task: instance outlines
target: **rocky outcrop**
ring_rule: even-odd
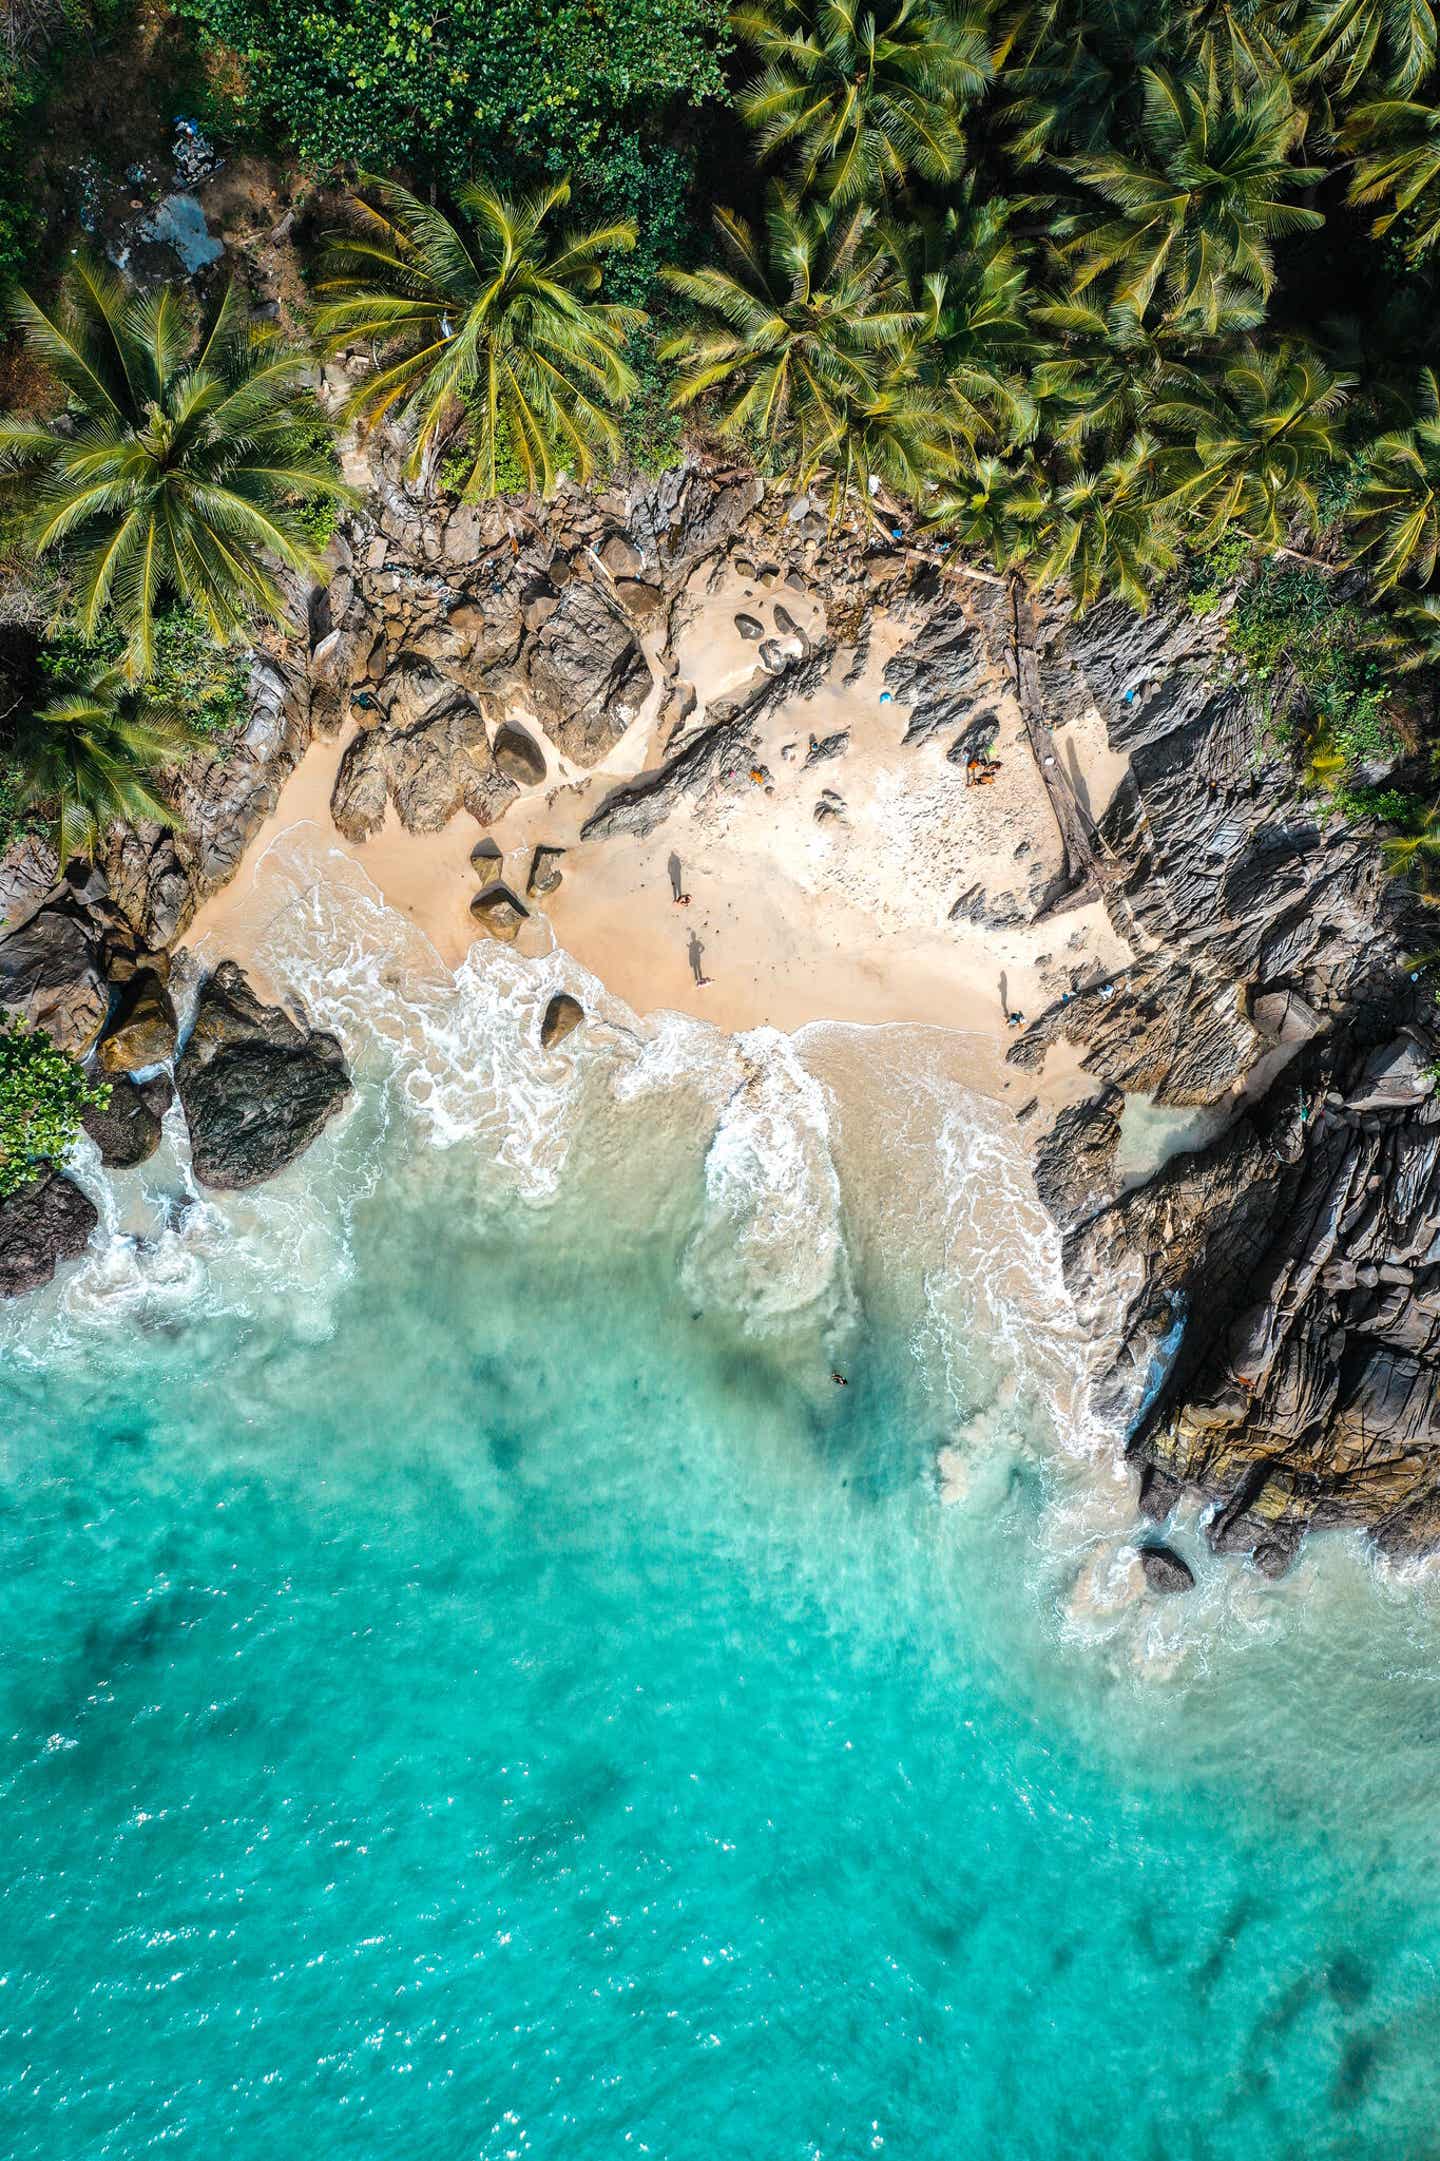
[[[483,825],[494,821],[516,793],[515,783],[496,765],[481,708],[431,662],[413,654],[398,663],[383,680],[376,694],[376,720],[358,733],[342,760],[332,797],[332,815],[339,830],[353,841],[362,841],[378,830],[392,801],[402,823],[413,832],[438,831],[463,809]]]
[[[262,1004],[237,964],[223,961],[202,985],[193,1029],[177,1064],[176,1082],[190,1131],[193,1168],[199,1182],[222,1190],[249,1187],[275,1174],[307,1149],[349,1094],[350,1082],[339,1041],[280,1008]]]
[[[110,994],[102,966],[103,940],[113,915],[104,878],[85,864],[74,862],[65,878],[45,895],[38,908],[0,939],[0,1008],[34,1026],[45,1027],[62,1049],[83,1058],[97,1037],[109,1010]]]
[[[177,1038],[176,1011],[165,984],[153,969],[141,969],[130,978],[121,993],[118,1006],[98,1047],[97,1058],[104,1073],[114,1076],[168,1063],[174,1054]]]
[[[1139,1549],[1139,1557],[1147,1588],[1160,1595],[1179,1595],[1194,1588],[1195,1579],[1193,1571],[1185,1559],[1171,1548],[1161,1544],[1144,1544]]]
[[[133,1168],[148,1160],[159,1148],[164,1113],[173,1099],[173,1086],[168,1074],[159,1074],[138,1085],[126,1074],[111,1081],[108,1101],[103,1107],[92,1105],[82,1113],[83,1128],[100,1150],[102,1161],[109,1168]]]
[[[79,1187],[61,1172],[53,1170],[0,1203],[0,1297],[16,1297],[48,1284],[60,1263],[75,1259],[84,1251],[98,1220],[96,1209]]]
[[[1093,703],[1130,769],[1091,837],[1090,864],[1111,917],[1141,955],[1130,970],[1052,1006],[1010,1050],[1013,1063],[1036,1070],[1059,1039],[1076,1048],[1101,1091],[1063,1114],[1036,1150],[1037,1189],[1062,1230],[1065,1277],[1094,1344],[1096,1402],[1143,1468],[1142,1507],[1160,1520],[1187,1486],[1214,1501],[1206,1532],[1217,1551],[1248,1554],[1263,1571],[1283,1572],[1309,1527],[1361,1524],[1398,1550],[1440,1543],[1440,1116],[1431,1072],[1440,1048],[1407,967],[1406,895],[1384,877],[1373,836],[1318,815],[1262,732],[1261,716],[1206,625],[1099,610],[1078,627],[1045,620],[1032,661],[1042,697],[1069,711]],[[1213,1106],[1222,1128],[1208,1146],[1173,1158],[1145,1183],[1121,1190],[1116,1167],[1119,1111],[1131,1090],[1164,1104]]]
[[[559,593],[556,604],[531,641],[526,656],[525,677],[530,704],[557,748],[579,765],[590,767],[606,755],[638,714],[654,680],[629,620],[595,583],[573,576]]]

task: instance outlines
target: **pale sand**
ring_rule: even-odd
[[[1035,927],[985,928],[948,916],[955,899],[973,887],[1019,916],[1060,862],[1055,820],[1012,702],[1001,699],[997,781],[970,789],[940,741],[905,747],[906,708],[879,700],[883,668],[905,633],[881,619],[864,670],[848,685],[843,652],[816,696],[781,703],[765,728],[759,758],[772,781],[754,786],[744,774],[707,804],[684,798],[647,839],[621,835],[581,844],[578,830],[618,779],[661,762],[653,697],[597,771],[574,779],[546,742],[551,771],[566,778],[519,797],[488,835],[463,814],[439,834],[410,835],[394,819],[365,844],[346,843],[329,818],[330,792],[347,737],[314,743],[248,850],[237,877],[199,912],[187,941],[212,961],[226,954],[262,966],[266,931],[254,908],[256,867],[276,837],[308,823],[364,869],[387,903],[414,921],[453,969],[476,934],[469,903],[485,879],[470,864],[475,843],[488,836],[504,853],[502,877],[522,897],[535,843],[564,846],[563,882],[522,929],[517,950],[534,954],[561,945],[639,1015],[678,1009],[734,1033],[765,1024],[790,1032],[815,1021],[928,1024],[964,1033],[973,1043],[974,1085],[1018,1103],[1036,1090],[1004,1066],[1008,1007],[1032,1019],[1079,974],[1087,981],[1124,967],[1131,955],[1096,902]],[[754,648],[733,629],[739,607],[770,621],[776,599],[808,630],[819,606],[788,589],[759,592],[728,570],[714,592],[708,567],[698,575],[689,620],[674,641],[679,670],[700,697],[693,728],[711,700],[741,688],[757,665]],[[1124,768],[1108,750],[1098,716],[1084,714],[1062,732],[1062,751],[1078,791],[1098,816]],[[1047,1063],[1045,1095],[1075,1092],[1074,1063],[1062,1052]],[[845,752],[805,769],[807,743],[848,729]],[[844,801],[842,815],[817,824],[814,807],[826,789]],[[672,903],[670,857],[678,857],[689,906]],[[696,985],[692,939],[698,941],[706,984]],[[532,715],[515,714],[545,744]]]

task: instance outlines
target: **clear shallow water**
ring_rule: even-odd
[[[15,2156],[247,2155],[796,2157],[1404,2155],[1437,2153],[1440,1636],[1430,1583],[1381,1576],[1349,1545],[1319,1548],[1278,1588],[1207,1563],[1195,1598],[1159,1607],[1136,1596],[1125,1486],[1089,1448],[1049,1254],[1002,1133],[921,1038],[754,1038],[735,1050],[679,1024],[644,1042],[616,1027],[543,1064],[528,1044],[549,977],[494,954],[453,994],[401,988],[402,930],[348,890],[295,909],[279,947],[287,972],[348,1029],[364,1076],[356,1109],[290,1176],[253,1198],[194,1208],[174,1154],[109,1189],[114,1237],[69,1283],[3,1323],[8,1428],[0,1503],[0,2151]],[[957,1501],[936,1499],[940,1446]]]

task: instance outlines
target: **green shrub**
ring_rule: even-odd
[[[658,334],[648,329],[630,342],[626,356],[636,375],[638,388],[620,419],[626,463],[632,471],[650,478],[680,463],[684,440],[684,418],[669,405],[673,373],[657,359]]]
[[[1298,723],[1302,733],[1332,749],[1347,767],[1396,757],[1401,747],[1387,716],[1392,691],[1380,663],[1371,615],[1352,600],[1337,598],[1335,577],[1310,567],[1271,564],[1243,589],[1229,623],[1230,643],[1263,687],[1276,721]]]
[[[248,708],[249,659],[243,649],[217,645],[201,615],[182,606],[156,618],[153,670],[147,684],[156,702],[179,704],[194,731],[210,741],[224,741],[244,722]],[[42,652],[39,663],[42,676],[54,685],[68,684],[85,675],[97,662],[115,662],[125,653],[125,639],[119,629],[111,629],[91,645],[68,631],[55,636]]]
[[[1206,549],[1190,554],[1185,567],[1185,600],[1190,613],[1199,618],[1214,613],[1253,554],[1253,545],[1240,533],[1231,532],[1223,536]]]
[[[181,9],[208,38],[237,52],[249,77],[252,98],[266,107],[305,158],[321,168],[352,160],[371,170],[407,165],[438,177],[457,177],[482,153],[507,144],[512,162],[530,161],[536,169],[564,170],[595,154],[616,121],[681,100],[723,96],[722,56],[730,43],[725,0],[558,0],[539,8],[529,0],[457,0],[440,14],[425,0],[352,0],[344,9],[290,5],[287,0],[180,0]]]
[[[1342,787],[1335,790],[1334,805],[1348,820],[1372,819],[1408,832],[1424,814],[1425,804],[1421,798],[1404,790],[1391,787]]]
[[[8,1198],[31,1182],[41,1166],[64,1158],[80,1132],[82,1111],[91,1106],[103,1107],[109,1098],[109,1085],[90,1083],[78,1065],[43,1030],[30,1028],[17,1020],[0,1028],[0,1198]]]

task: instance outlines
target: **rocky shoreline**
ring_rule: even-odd
[[[154,1148],[174,1075],[202,1181],[225,1188],[268,1176],[309,1144],[349,1088],[339,1044],[257,998],[238,969],[222,965],[202,983],[193,1033],[178,1048],[169,961],[201,904],[227,882],[311,740],[353,723],[331,799],[337,830],[360,842],[393,812],[409,831],[436,832],[461,810],[487,829],[541,780],[576,786],[646,714],[659,759],[608,786],[585,821],[585,839],[658,831],[680,803],[717,802],[747,780],[766,714],[863,665],[879,618],[902,627],[883,679],[909,710],[906,745],[942,743],[956,774],[993,741],[1001,712],[1017,713],[1055,818],[1051,847],[953,895],[952,922],[1054,924],[1097,900],[1134,959],[1102,980],[1054,968],[1052,998],[1008,1043],[1012,1071],[1037,1089],[1024,1118],[1041,1197],[1062,1232],[1065,1280],[1094,1344],[1096,1403],[1140,1470],[1140,1508],[1162,1522],[1185,1487],[1211,1499],[1210,1541],[1278,1573],[1310,1526],[1362,1524],[1394,1551],[1440,1542],[1440,1129],[1431,995],[1405,966],[1416,926],[1370,841],[1301,796],[1213,622],[1102,607],[1080,622],[904,543],[830,534],[822,512],[735,469],[688,466],[625,492],[562,491],[545,512],[422,506],[382,458],[373,471],[372,516],[346,526],[328,587],[302,598],[308,636],[254,656],[248,723],[236,741],[186,768],[177,799],[182,826],[120,834],[101,861],[55,883],[33,843],[0,864],[0,1000],[112,1077],[112,1102],[89,1123],[107,1163],[135,1164]],[[768,603],[749,680],[701,708],[677,661],[678,630],[704,567],[737,565]],[[0,1210],[0,1292],[30,1290],[85,1244],[89,1203],[58,1171]],[[1208,1138],[1141,1177],[1124,1168],[1127,1104],[1207,1115]],[[1079,714],[1097,715],[1120,785],[1094,805],[1077,777],[1072,735]],[[1057,1110],[1040,1083],[1052,1051],[1078,1065],[1082,1086]],[[823,626],[806,635],[783,605],[791,587],[823,603]]]

